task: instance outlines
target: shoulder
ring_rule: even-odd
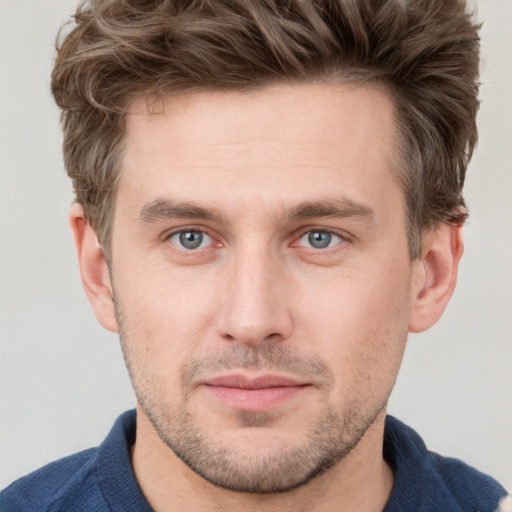
[[[443,457],[435,453],[429,452],[433,473],[444,493],[458,503],[462,511],[495,512],[512,512],[512,508],[506,506],[507,492],[496,480],[459,460],[451,458]]]
[[[49,464],[26,476],[19,479],[6,488],[0,495],[0,508],[2,512],[35,511],[45,512],[65,510],[65,504],[71,497],[75,503],[83,501],[82,497],[86,496],[89,503],[95,498],[95,493],[99,491],[97,484],[96,463],[97,448],[93,448],[64,458]]]
[[[117,510],[124,512],[151,512],[151,508],[145,499],[138,485],[131,465],[130,450],[135,439],[136,427],[136,411],[127,411],[118,418],[107,436],[98,448],[93,448],[56,461],[16,481],[0,493],[0,511],[7,512],[99,512]]]
[[[414,504],[415,510],[427,511],[448,510],[455,512],[512,512],[512,508],[507,505],[507,494],[504,488],[493,478],[469,466],[460,460],[441,456],[428,450],[422,439],[414,430],[392,417],[388,417],[386,422],[385,443],[384,449],[386,457],[395,470],[395,484],[389,506],[385,512],[408,510],[403,504]]]

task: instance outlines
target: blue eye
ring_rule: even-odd
[[[172,234],[169,239],[173,244],[187,250],[193,250],[202,248],[210,245],[212,241],[211,237],[204,232],[197,230],[182,230],[184,231],[179,231]]]
[[[303,234],[300,238],[300,244],[304,246],[308,246],[315,249],[325,249],[336,245],[342,241],[342,238],[338,235],[334,233],[327,231],[317,230],[313,230]]]

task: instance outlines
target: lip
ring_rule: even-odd
[[[276,407],[292,399],[312,385],[287,377],[271,374],[252,377],[240,374],[235,374],[215,377],[202,382],[203,387],[208,393],[228,407],[245,411],[265,411]]]

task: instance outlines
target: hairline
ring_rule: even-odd
[[[364,71],[336,71],[303,78],[281,77],[259,81],[251,86],[200,86],[196,84],[171,91],[155,93],[151,88],[128,94],[124,103],[124,109],[114,114],[121,117],[122,130],[115,158],[115,177],[113,186],[108,195],[109,207],[102,230],[96,226],[92,226],[96,232],[101,246],[107,260],[110,261],[112,257],[112,244],[113,228],[119,182],[124,174],[124,163],[127,140],[127,117],[133,114],[130,107],[138,100],[145,100],[147,113],[157,115],[163,112],[163,103],[176,96],[208,92],[247,93],[265,91],[274,86],[299,86],[311,84],[334,84],[343,85],[352,84],[356,87],[366,86],[385,94],[391,103],[394,129],[391,144],[391,161],[386,162],[393,179],[401,189],[405,199],[405,228],[411,261],[420,257],[422,235],[426,229],[418,225],[417,219],[412,219],[411,196],[411,184],[413,180],[407,174],[408,146],[401,120],[399,116],[399,106],[393,85],[378,77],[372,77]],[[156,105],[161,105],[161,110],[155,110]]]

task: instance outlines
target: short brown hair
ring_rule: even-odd
[[[213,89],[240,90],[260,87],[282,81],[315,81],[334,78],[383,83],[395,103],[400,155],[399,174],[407,199],[410,258],[421,257],[421,231],[440,222],[463,223],[467,215],[462,193],[466,169],[477,139],[475,118],[478,107],[478,28],[462,0],[91,0],[81,2],[75,15],[76,26],[61,40],[52,77],[52,92],[62,111],[65,165],[74,185],[77,201],[83,205],[87,219],[95,230],[108,259],[116,187],[121,171],[125,113],[131,99],[141,93],[157,99],[175,93]]]

